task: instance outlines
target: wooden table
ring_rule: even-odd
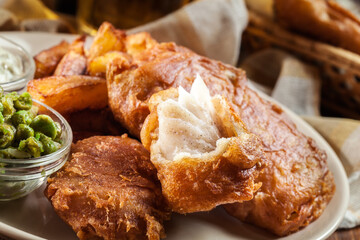
[[[332,234],[327,240],[356,240],[360,239],[360,226],[349,230],[339,230]]]

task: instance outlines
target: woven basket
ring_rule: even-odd
[[[250,20],[249,25],[245,31],[244,36],[244,42],[250,47],[252,52],[260,50],[269,47],[277,47],[288,51],[296,55],[305,61],[318,67],[322,78],[322,106],[342,116],[356,119],[360,119],[360,55],[353,53],[349,51],[303,37],[295,34],[284,29],[274,22],[250,11]]]

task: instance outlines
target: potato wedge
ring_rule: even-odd
[[[58,44],[48,49],[42,51],[35,56],[34,59],[36,66],[35,74],[35,78],[40,78],[49,76],[53,73],[56,68],[56,67],[62,58],[67,52],[69,48],[70,44],[65,41],[63,41]]]
[[[116,58],[122,61],[122,60],[127,61],[127,62],[131,60],[131,56],[126,53],[118,51],[110,51],[101,56],[97,57],[89,62],[87,72],[88,70],[89,75],[93,76],[97,76],[105,78],[107,65],[111,62]]]
[[[156,40],[152,38],[150,34],[145,32],[136,33],[131,35],[127,36],[125,32],[115,29],[109,22],[104,22],[100,27],[96,36],[89,50],[88,57],[88,67],[87,72],[92,76],[98,76],[105,77],[106,69],[107,64],[116,58],[122,59],[128,61],[131,57],[136,55],[158,44]]]
[[[101,109],[108,105],[108,99],[106,83],[105,79],[97,77],[73,75],[75,76],[51,76],[49,77],[31,80],[28,84],[27,90],[31,94],[33,98],[42,102],[53,108],[62,114],[65,114],[89,108],[90,109]]]
[[[87,58],[85,57],[84,46],[86,38],[86,36],[84,35],[80,37],[74,40],[74,41],[70,46],[68,51],[61,60],[57,66],[53,75],[57,76],[64,75],[83,75],[86,71],[87,62]]]
[[[108,52],[111,51],[125,51],[125,41],[126,35],[123,31],[115,29],[110,23],[106,22],[104,22],[99,28],[96,36],[95,37],[93,42],[89,50],[88,57],[90,61],[99,56],[103,55]]]

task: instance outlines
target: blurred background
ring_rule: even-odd
[[[108,21],[118,28],[127,29],[135,27],[152,21],[172,12],[190,2],[191,0],[112,0],[101,1],[89,0],[0,0],[0,29],[5,30],[42,31],[59,32],[95,34],[95,31],[103,21]]]

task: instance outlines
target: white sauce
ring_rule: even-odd
[[[202,154],[210,152],[216,149],[217,141],[221,138],[219,130],[214,121],[214,107],[211,101],[211,97],[208,88],[198,74],[189,93],[179,86],[179,96],[177,101],[169,99],[159,104],[158,108],[159,130],[159,136],[157,144],[166,160],[175,160],[187,156],[197,157]]]
[[[22,75],[23,73],[23,66],[21,57],[10,51],[6,49],[0,47],[0,83],[5,83],[9,82]]]

